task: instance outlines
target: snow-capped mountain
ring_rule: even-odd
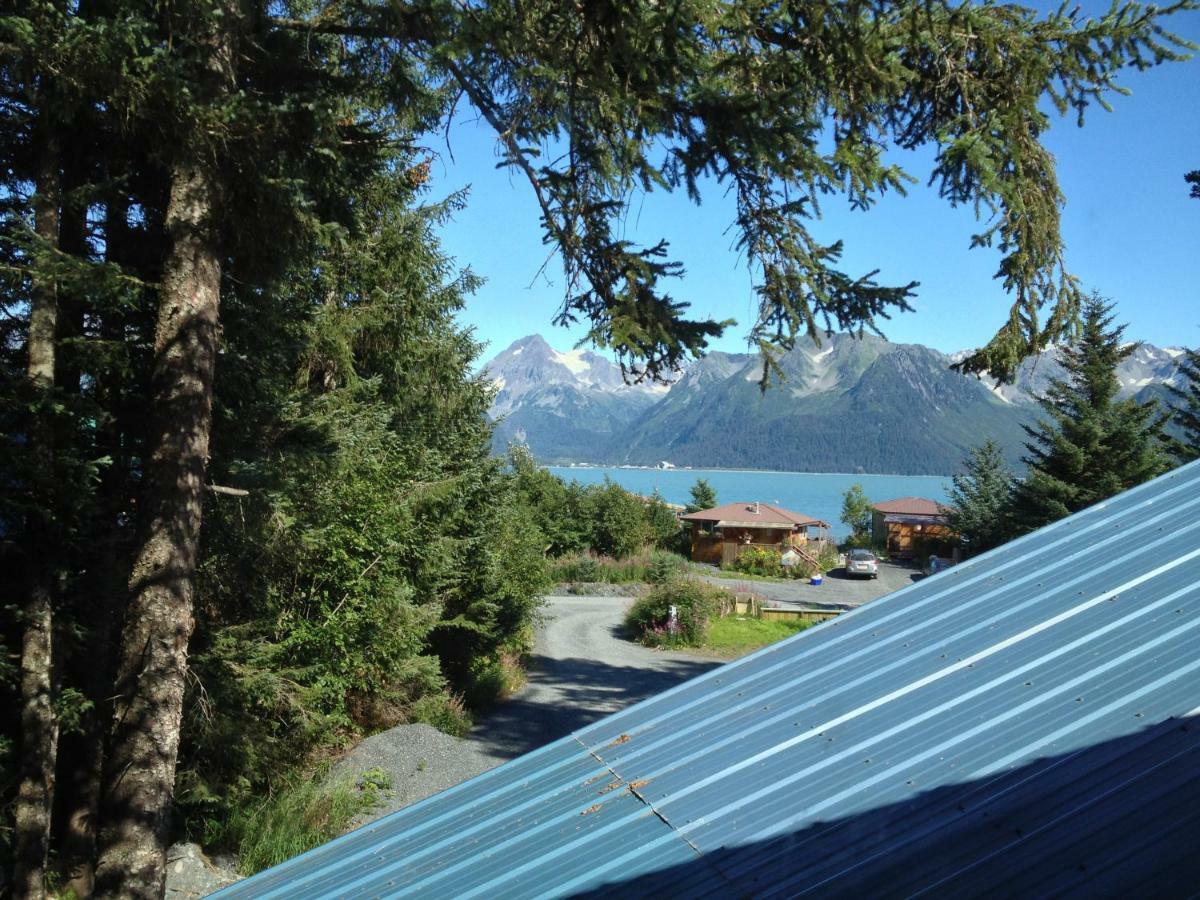
[[[1161,348],[1148,344],[1142,344],[1118,367],[1117,374],[1122,397],[1136,396],[1147,390],[1154,392],[1167,384],[1176,385],[1180,382],[1179,367],[1185,351],[1178,348]],[[1032,403],[1046,391],[1052,379],[1064,378],[1065,373],[1060,361],[1060,348],[1052,347],[1026,360],[1019,366],[1013,383],[998,385],[990,379],[984,379],[998,396],[1012,403]],[[966,354],[955,354],[952,358],[957,359]]]
[[[666,392],[669,386],[661,384],[627,384],[623,378],[620,367],[604,357],[587,350],[559,351],[553,348],[538,334],[519,339],[487,363],[484,369],[498,390],[491,409],[493,417],[505,415],[526,402],[531,394],[535,394],[550,386],[566,386],[582,391],[626,396],[636,405],[642,397],[653,401]]]
[[[501,451],[512,439],[528,443],[539,459],[593,459],[600,444],[606,444],[669,390],[666,384],[626,384],[619,367],[604,357],[586,350],[559,351],[551,347],[540,335],[530,335],[515,342],[484,365],[484,373],[498,390],[489,414],[497,421],[495,444]]]
[[[891,343],[876,337],[833,334],[816,346],[805,339],[778,360],[784,378],[761,393],[762,359],[757,355],[714,352],[691,364],[670,387],[624,384],[617,366],[597,354],[584,351],[558,352],[537,335],[517,341],[485,366],[499,390],[491,414],[498,419],[496,449],[521,439],[540,461],[653,465],[662,460],[689,466],[739,466],[808,471],[946,474],[955,471],[971,447],[990,437],[998,441],[1014,464],[1023,453],[1024,429],[1041,414],[1035,398],[1063,371],[1054,349],[1024,363],[1011,386],[959,374],[949,368],[957,358],[920,345]],[[1117,370],[1124,396],[1165,397],[1164,384],[1176,382],[1183,351],[1142,345]]]

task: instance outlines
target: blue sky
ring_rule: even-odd
[[[1140,72],[1128,70],[1119,80],[1133,95],[1111,95],[1112,113],[1093,105],[1081,130],[1072,116],[1055,120],[1045,142],[1057,159],[1060,183],[1067,200],[1062,219],[1068,265],[1086,287],[1116,301],[1118,318],[1128,324],[1127,336],[1159,345],[1200,346],[1200,201],[1189,199],[1183,173],[1200,167],[1200,58]],[[829,197],[813,230],[820,240],[845,239],[844,270],[857,275],[878,268],[881,284],[920,282],[914,311],[882,324],[885,334],[894,341],[923,343],[947,352],[978,346],[1002,323],[1010,302],[993,277],[999,257],[995,251],[968,248],[977,224],[970,209],[953,209],[924,185],[931,156],[909,154],[899,159],[921,181],[904,198],[890,194],[868,212],[852,212],[841,198]],[[569,347],[583,336],[584,328],[562,329],[551,324],[563,298],[563,278],[556,258],[538,275],[550,251],[541,242],[536,202],[522,177],[496,168],[495,138],[489,128],[468,118],[454,124],[448,146],[438,135],[429,146],[441,156],[432,169],[436,195],[469,186],[469,204],[441,231],[445,250],[487,280],[459,318],[490,344],[485,359],[526,334],[541,332],[555,347]],[[711,187],[699,209],[682,196],[657,193],[635,200],[626,226],[628,235],[644,242],[666,236],[674,257],[684,262],[687,276],[671,285],[672,296],[692,303],[692,314],[738,320],[712,348],[742,353],[756,307],[750,272],[733,249],[732,204]],[[1200,12],[1173,16],[1171,30],[1200,43]],[[1095,14],[1108,6],[1085,2],[1083,12]]]

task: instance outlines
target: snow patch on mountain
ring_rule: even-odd
[[[579,375],[588,371],[591,367],[591,363],[584,358],[584,351],[577,349],[565,352],[561,352],[556,350],[552,351],[552,357],[555,361],[569,369],[574,374]]]

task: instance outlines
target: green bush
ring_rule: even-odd
[[[742,549],[736,558],[728,567],[734,571],[753,575],[772,576],[778,577],[786,574],[781,562],[782,556],[780,551],[772,548],[748,546]]]
[[[412,722],[428,724],[447,734],[462,738],[469,730],[473,723],[470,715],[466,710],[461,699],[456,696],[445,693],[425,695],[414,702],[410,708],[409,717]]]
[[[626,616],[625,625],[643,645],[663,647],[696,646],[703,644],[712,618],[717,615],[724,599],[728,605],[732,603],[732,595],[728,591],[697,580],[682,579],[655,587],[648,595],[635,601]],[[677,619],[673,629],[669,623],[670,606],[677,608]]]
[[[873,547],[875,543],[873,536],[868,532],[865,533],[853,534],[846,538],[842,546],[848,549],[869,549]]]
[[[662,585],[681,577],[686,567],[686,560],[677,554],[660,551],[652,554],[646,568],[646,581],[651,584]]]
[[[551,565],[552,580],[559,583],[598,583],[619,584],[642,583],[661,584],[680,576],[686,569],[687,561],[677,554],[644,548],[639,553],[622,559],[588,553],[565,557],[554,561]]]
[[[556,582],[594,582],[600,580],[600,564],[594,556],[585,554],[566,557],[554,561],[551,566],[551,577]]]

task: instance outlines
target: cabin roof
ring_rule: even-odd
[[[796,526],[814,526],[829,527],[828,523],[810,516],[767,503],[752,501],[731,503],[679,516],[682,521],[712,522],[723,525],[730,526],[769,528],[790,528]]]
[[[938,517],[944,517],[947,512],[946,506],[933,500],[919,497],[904,497],[873,504],[873,508],[881,513],[911,516]]]

